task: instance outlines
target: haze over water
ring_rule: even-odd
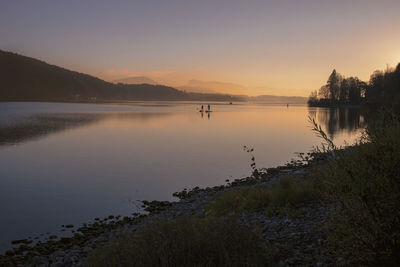
[[[125,104],[0,103],[0,212],[0,252],[6,248],[11,240],[37,236],[47,232],[57,233],[63,223],[78,226],[95,218],[112,215],[129,215],[137,210],[137,200],[174,200],[172,193],[186,188],[211,186],[224,184],[226,179],[242,178],[250,174],[250,156],[241,148],[245,145],[254,148],[257,167],[271,167],[282,165],[295,156],[294,152],[307,152],[322,141],[312,133],[307,117],[311,114],[328,131],[338,145],[345,140],[351,143],[358,134],[363,123],[363,118],[356,109],[340,111],[336,109],[310,108],[304,105],[237,104],[211,103],[212,112],[210,116],[197,112],[201,104],[186,102],[145,102]]]

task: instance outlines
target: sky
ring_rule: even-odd
[[[34,0],[0,0],[0,49],[40,59],[52,64],[93,75],[109,81],[132,76],[147,76],[161,83],[173,86],[185,85],[189,80],[214,81],[238,84],[243,87],[243,94],[254,95],[264,94],[308,96],[310,92],[324,84],[333,69],[346,76],[356,76],[366,81],[374,70],[397,66],[400,61],[400,0],[394,0],[262,0],[145,0],[141,1],[65,0]]]

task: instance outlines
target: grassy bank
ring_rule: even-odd
[[[271,183],[267,186],[263,185],[248,186],[240,188],[234,188],[227,190],[221,194],[207,206],[206,215],[219,216],[226,215],[237,212],[254,212],[261,211],[266,213],[271,216],[281,214],[285,214],[293,212],[299,207],[312,200],[318,199],[319,193],[316,189],[315,185],[311,182],[297,179],[291,176],[286,176],[279,179],[279,181]]]

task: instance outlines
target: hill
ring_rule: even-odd
[[[145,84],[114,84],[86,74],[69,70],[32,58],[0,50],[0,101],[56,101],[77,102],[100,101],[125,101],[148,100],[176,100],[221,101],[240,101],[244,99],[236,96],[218,94],[187,93],[168,86]]]
[[[115,83],[132,84],[153,84],[153,85],[157,84],[157,82],[147,77],[143,76],[137,76],[133,77],[129,77],[116,80],[112,81]]]
[[[211,81],[204,81],[192,79],[187,82],[187,84],[178,87],[179,89],[191,92],[212,93],[218,92],[221,93],[225,93],[242,94],[247,91],[245,86],[244,86],[232,83],[223,82]]]

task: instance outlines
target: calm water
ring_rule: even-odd
[[[343,144],[344,140],[352,142],[364,124],[363,118],[357,109],[340,110],[281,105],[241,104],[236,105],[212,104],[213,111],[209,116],[198,113],[199,103],[148,102],[122,105],[40,103],[0,103],[0,252],[6,248],[11,240],[37,236],[42,233],[58,233],[62,224],[80,225],[95,218],[110,215],[128,215],[137,210],[137,200],[174,200],[171,193],[199,185],[203,187],[223,184],[226,179],[246,177],[250,172],[250,158],[242,149],[243,145],[254,147],[257,167],[270,167],[284,164],[295,156],[293,152],[306,152],[321,142],[311,131],[307,119],[309,115],[314,117],[324,126],[336,143]]]

